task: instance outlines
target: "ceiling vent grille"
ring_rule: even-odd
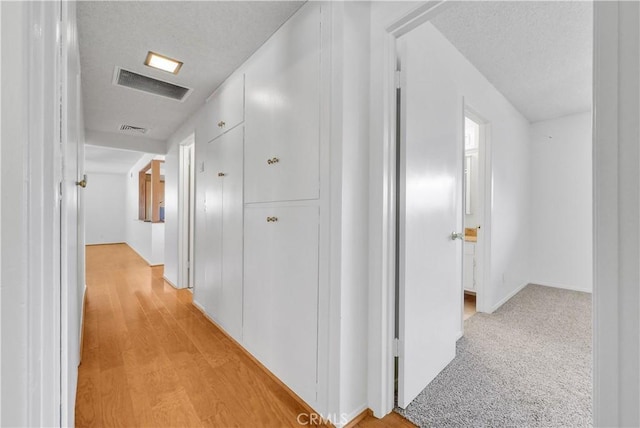
[[[183,102],[192,91],[192,89],[180,86],[140,74],[131,71],[116,67],[113,84],[125,87],[172,99]]]
[[[129,131],[137,133],[146,134],[149,130],[146,128],[129,125],[124,124],[120,126],[120,130],[123,131]]]

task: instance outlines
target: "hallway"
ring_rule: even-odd
[[[139,256],[124,244],[87,246],[87,293],[82,361],[79,371],[76,417],[76,426],[297,426],[296,415],[308,412],[254,363],[229,339],[206,319],[191,303],[191,293],[186,290],[176,290],[162,280],[162,267],[149,268]]]
[[[163,266],[150,268],[127,244],[90,246],[86,247],[87,269],[87,285],[82,362],[80,366],[76,410],[77,427],[138,426],[169,427],[206,426],[273,427],[300,426],[297,420],[299,414],[303,423],[308,421],[308,411],[248,357],[242,350],[211,323],[191,303],[191,291],[174,289],[162,279]],[[413,426],[393,412],[381,421],[370,416],[357,427]]]

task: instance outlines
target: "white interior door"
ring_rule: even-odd
[[[460,332],[462,304],[462,241],[451,237],[452,232],[462,232],[462,103],[453,85],[433,70],[433,63],[438,60],[427,51],[419,27],[398,39],[398,53],[402,69],[401,96],[401,120],[400,167],[398,195],[399,209],[399,315],[398,406],[405,408],[436,376],[455,356],[455,344]]]

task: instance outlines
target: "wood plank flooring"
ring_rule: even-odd
[[[309,412],[192,305],[192,295],[188,290],[175,290],[162,279],[163,267],[151,268],[126,244],[87,246],[87,286],[82,361],[79,371],[76,405],[76,426],[81,427],[188,427],[195,426],[230,427],[299,427],[298,414]],[[362,428],[413,426],[398,415],[392,413],[380,421],[370,416],[355,426]]]

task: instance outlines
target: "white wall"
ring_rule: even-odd
[[[368,247],[368,212],[369,198],[368,185],[369,130],[368,115],[369,97],[368,86],[370,3],[362,2],[333,3],[334,35],[341,29],[341,37],[333,40],[332,64],[339,77],[334,84],[334,96],[340,96],[332,102],[333,114],[339,114],[341,119],[331,122],[335,132],[341,133],[332,140],[332,147],[342,147],[340,164],[332,163],[332,174],[340,178],[340,188],[331,190],[341,197],[340,205],[332,207],[340,214],[341,247],[340,252],[340,305],[341,309],[340,332],[340,413],[350,420],[368,407],[367,384],[368,334]],[[341,170],[337,175],[338,164]]]
[[[79,67],[75,19],[75,3],[27,2],[2,3],[1,42],[2,96],[1,103],[2,133],[1,137],[2,211],[0,227],[2,234],[2,270],[0,279],[2,352],[0,370],[1,426],[73,426],[79,345],[79,311],[82,258],[78,251],[75,232],[61,235],[61,225],[70,211],[78,212],[76,177],[63,176],[61,160],[69,153],[72,165],[78,158],[77,145],[82,143],[82,120],[78,79]],[[58,182],[62,184],[64,198],[60,203]],[[72,264],[76,269],[65,271]],[[62,238],[68,238],[68,246]]]
[[[24,165],[25,143],[27,132],[27,122],[22,108],[16,108],[15,102],[24,99],[27,92],[27,74],[25,69],[19,66],[22,62],[22,54],[28,46],[24,36],[26,32],[23,26],[26,12],[24,7],[18,3],[3,3],[0,6],[2,10],[2,67],[2,133],[1,138],[2,164],[0,170],[2,177],[2,241],[0,241],[2,258],[2,275],[0,279],[0,293],[2,297],[0,312],[2,332],[2,352],[0,372],[2,405],[2,426],[18,426],[27,424],[27,396],[28,384],[27,365],[28,361],[27,336],[27,305],[26,256],[27,248],[26,223],[26,193],[23,185],[17,185],[16,177],[25,177]],[[17,144],[7,144],[12,140]]]
[[[138,216],[139,178],[138,174],[141,169],[153,159],[162,159],[165,157],[151,154],[146,154],[133,166],[126,177],[126,204],[125,221],[126,243],[144,259],[149,265],[154,266],[164,264],[164,245],[165,223],[154,223],[138,220]]]
[[[531,268],[531,283],[591,292],[593,279],[592,247],[593,237],[592,206],[592,128],[591,111],[531,124]]]
[[[91,130],[87,130],[86,135],[86,144],[118,149],[122,149],[157,154],[164,154],[166,151],[166,144],[164,140],[160,140],[144,137],[125,135],[114,132],[107,132]]]
[[[88,184],[85,190],[85,230],[86,244],[101,244],[126,242],[126,230],[125,226],[127,217],[126,204],[127,174],[94,173],[88,172]]]

